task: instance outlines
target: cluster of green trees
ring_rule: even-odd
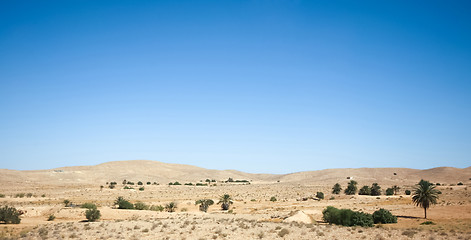
[[[356,226],[371,227],[375,224],[379,223],[383,224],[392,223],[397,223],[397,217],[391,214],[388,210],[382,209],[376,211],[372,214],[356,211],[348,209],[338,209],[334,207],[330,206],[323,210],[323,219],[330,224],[333,224],[347,226]]]
[[[426,219],[427,217],[427,210],[432,204],[436,204],[439,197],[440,191],[436,189],[436,185],[433,184],[428,181],[422,179],[415,187],[414,186],[412,200],[415,205],[424,208],[424,213]],[[359,192],[360,195],[369,195],[376,196],[381,194],[381,187],[377,183],[373,183],[372,187],[366,186],[362,187]],[[344,192],[348,195],[355,195],[358,189],[357,187],[358,183],[352,179],[348,184]],[[386,189],[386,195],[391,195],[396,194],[401,189],[397,186],[393,186],[393,187]],[[340,194],[342,189],[339,183],[336,183],[332,189],[332,194]],[[411,190],[405,190],[405,195],[411,195]]]
[[[358,192],[359,195],[365,195],[378,196],[382,194],[382,192],[381,188],[378,183],[373,183],[371,187],[366,185],[362,187],[358,190],[358,184],[356,181],[352,180],[348,183],[347,188],[343,191],[347,195],[354,195]],[[396,195],[400,189],[401,188],[396,185],[394,186],[386,189],[385,193],[387,194],[385,195]],[[338,182],[333,186],[332,190],[332,194],[339,194],[342,190],[341,186]]]

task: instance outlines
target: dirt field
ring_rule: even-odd
[[[433,225],[423,225],[423,209],[413,206],[410,196],[404,195],[374,197],[370,196],[360,196],[334,195],[330,194],[330,186],[320,186],[289,183],[253,183],[248,185],[216,183],[217,186],[188,186],[144,185],[144,191],[125,189],[119,181],[115,189],[101,188],[105,183],[78,185],[67,184],[59,185],[30,184],[25,186],[2,186],[0,192],[6,195],[0,199],[0,205],[10,205],[27,212],[22,217],[21,225],[0,225],[0,236],[5,239],[11,238],[32,239],[279,239],[445,239],[471,239],[471,189],[465,185],[461,186],[443,186],[437,187],[441,192],[439,203],[428,210],[428,221],[433,221]],[[331,226],[322,222],[322,211],[327,205],[372,213],[377,209],[384,208],[399,216],[397,224],[377,225],[371,228]],[[139,201],[149,205],[164,205],[172,201],[177,202],[179,208],[173,213],[145,210],[128,210],[116,209],[114,202],[119,195],[134,203]],[[222,194],[230,194],[235,201],[229,212],[221,210],[218,204],[210,206],[207,213],[201,212],[195,204],[196,200],[206,198],[213,199],[216,203]],[[84,215],[85,209],[78,207],[65,207],[63,203],[66,198],[76,205],[89,202],[97,204],[102,216],[98,222],[87,222]],[[325,193],[325,200],[302,199],[314,196],[319,190]],[[32,197],[14,197],[19,193],[33,193]],[[411,186],[401,186],[401,194]],[[46,221],[50,215],[55,215],[54,221]],[[270,197],[275,197],[277,201],[271,202]]]

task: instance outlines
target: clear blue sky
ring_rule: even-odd
[[[0,168],[19,169],[41,169],[77,165],[91,165],[118,160],[145,159],[187,164],[216,169],[235,169],[250,172],[283,173],[330,168],[359,167],[394,167],[429,168],[441,166],[468,167],[471,162],[471,5],[469,1],[218,1],[28,1],[2,0],[0,7]]]

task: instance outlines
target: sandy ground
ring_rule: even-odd
[[[438,204],[428,210],[428,221],[432,221],[434,225],[420,225],[425,221],[422,209],[412,205],[410,196],[404,195],[374,197],[370,196],[331,195],[329,186],[319,186],[283,183],[261,184],[253,183],[249,185],[233,184],[221,184],[205,187],[187,186],[145,185],[145,191],[125,190],[120,182],[115,189],[100,188],[101,183],[85,185],[52,185],[2,186],[0,192],[7,196],[0,198],[0,205],[9,205],[25,211],[20,225],[0,225],[0,237],[4,239],[12,238],[33,239],[471,239],[471,190],[466,186],[442,186],[438,187],[442,193]],[[331,226],[322,222],[322,211],[327,205],[372,213],[377,209],[384,208],[399,216],[397,224],[377,225],[372,228]],[[173,213],[144,210],[126,210],[116,209],[113,203],[118,196],[122,196],[134,203],[138,201],[151,205],[164,205],[174,200],[178,205],[177,211]],[[208,213],[200,212],[194,201],[208,197],[216,202],[222,194],[230,194],[234,200],[230,213],[222,211],[219,205],[210,206]],[[65,207],[63,202],[66,198],[76,205],[88,202],[97,204],[102,216],[99,222],[87,222],[84,215],[85,209],[77,207]],[[310,199],[305,201],[301,199],[315,196],[318,191],[325,192],[325,199],[319,201]],[[33,197],[14,197],[19,192],[32,193]],[[46,221],[51,214],[56,217],[54,221]],[[411,186],[401,186],[401,193]],[[276,202],[269,201],[272,196],[277,198]]]

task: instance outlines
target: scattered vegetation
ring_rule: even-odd
[[[320,199],[324,199],[324,193],[322,192],[317,192],[316,195],[317,198]]]
[[[419,225],[435,225],[435,223],[431,221],[426,221],[424,222],[423,222]]]
[[[393,195],[394,193],[394,189],[392,188],[387,188],[386,191],[386,195],[389,196]]]
[[[71,201],[67,199],[63,201],[65,207],[69,207],[71,205]]]
[[[397,223],[397,217],[393,215],[390,211],[381,208],[381,209],[374,212],[372,216],[373,216],[373,220],[375,224],[379,223],[384,224],[393,223]]]
[[[0,208],[0,222],[4,222],[6,224],[19,224],[21,220],[19,216],[21,215],[19,211],[16,208],[7,206],[4,206]]]
[[[405,190],[405,194],[407,195],[411,195],[411,191],[409,190]]]
[[[275,196],[272,196],[270,199],[271,202],[276,202],[277,200]]]

